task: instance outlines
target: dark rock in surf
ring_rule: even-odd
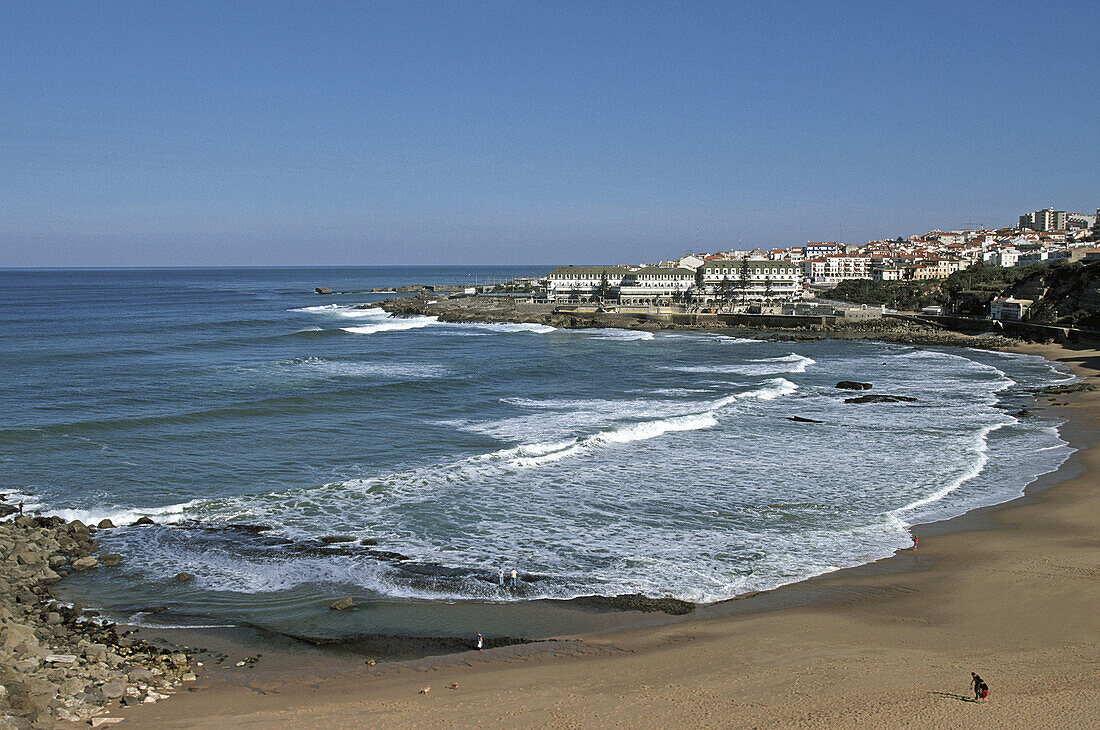
[[[330,295],[334,293],[331,288],[323,287],[315,287],[315,293],[319,295]]]
[[[383,560],[398,561],[403,561],[412,560],[407,556],[396,552],[375,550],[371,550],[368,554],[372,557]]]
[[[177,573],[174,577],[177,582],[186,582],[192,580],[195,576],[185,571]]]
[[[693,612],[696,607],[694,603],[672,598],[651,598],[641,594],[621,594],[613,597],[599,596],[586,596],[573,599],[572,603],[601,610],[633,611],[650,613],[655,612],[662,612],[672,615],[683,615]]]
[[[860,382],[843,380],[845,381],[839,381],[834,387],[838,389],[857,390],[869,390],[873,387],[871,383],[866,383]]]
[[[348,609],[354,606],[354,601],[350,598],[344,598],[330,603],[329,609],[339,611]]]
[[[98,529],[110,529],[115,527],[114,523],[109,519],[105,518],[98,523],[97,526]]]
[[[319,538],[321,542],[327,545],[333,544],[353,542],[354,538],[349,536],[333,535],[329,535]]]
[[[824,422],[817,420],[799,416],[790,416],[786,419],[794,422],[819,424]]]
[[[152,525],[156,524],[152,519],[147,516],[143,516],[131,524],[134,526]]]
[[[366,546],[378,546],[378,540],[374,538],[363,538],[360,542],[361,545]]]
[[[906,402],[917,402],[916,398],[905,396],[881,394],[870,394],[846,399],[845,398],[844,403],[855,403],[859,404],[866,403],[883,403]]]
[[[259,534],[274,529],[270,526],[266,525],[258,525],[242,523],[230,523],[225,526],[226,529],[234,530],[254,534]]]

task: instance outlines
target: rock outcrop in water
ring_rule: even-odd
[[[869,390],[873,387],[871,383],[866,383],[854,381],[843,380],[838,382],[834,387],[838,389],[857,390]]]
[[[23,515],[0,524],[0,728],[54,727],[59,720],[86,721],[113,706],[154,702],[164,698],[185,679],[191,680],[193,658],[185,653],[165,651],[117,633],[112,625],[92,622],[80,607],[60,604],[54,598],[49,587],[80,566],[96,570],[101,562],[94,555],[99,549],[93,529],[76,520],[68,524],[60,518]],[[104,565],[114,563],[117,554],[104,553]]]
[[[857,404],[872,403],[916,402],[917,398],[906,396],[882,394],[869,394],[845,399],[844,403],[853,403]]]
[[[585,596],[574,599],[570,602],[575,604],[600,610],[633,611],[650,613],[657,612],[663,612],[672,615],[683,615],[693,612],[696,607],[694,603],[673,598],[653,598],[640,594],[622,594],[614,596]]]

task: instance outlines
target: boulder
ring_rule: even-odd
[[[155,675],[148,669],[139,667],[129,670],[128,675],[128,681],[132,683],[143,683],[148,684],[153,682]]]
[[[361,545],[366,546],[378,546],[378,540],[374,538],[363,538],[360,542]]]
[[[62,555],[54,555],[49,558],[48,564],[51,569],[56,570],[59,568],[63,568],[68,562],[67,558]]]
[[[349,536],[335,535],[327,535],[321,537],[319,541],[327,545],[330,544],[345,543],[354,541],[354,538]]]
[[[103,697],[107,699],[116,699],[122,697],[125,692],[125,686],[122,682],[116,681],[111,681],[104,684],[100,687],[100,691]]]
[[[106,567],[115,567],[121,564],[122,560],[122,555],[115,553],[102,553],[99,557],[100,564]]]
[[[333,289],[326,287],[315,287],[315,293],[319,295],[329,295],[333,294]]]
[[[98,523],[97,526],[98,529],[110,529],[115,527],[114,523],[109,519],[105,518]]]
[[[836,389],[859,390],[870,390],[873,384],[854,381],[843,380],[838,382],[835,387]]]
[[[138,519],[132,523],[132,526],[152,525],[156,524],[151,518],[147,516],[143,516]]]
[[[859,404],[866,403],[882,403],[905,402],[917,402],[916,398],[906,396],[882,394],[869,394],[856,397],[844,399],[844,403],[855,403]]]
[[[191,581],[194,577],[193,575],[185,571],[177,573],[174,577],[176,581],[182,582]]]
[[[329,605],[331,610],[345,610],[351,608],[354,604],[353,598],[344,598],[333,602]]]
[[[98,568],[99,566],[99,562],[95,556],[84,556],[73,561],[71,566],[73,571],[85,571]]]

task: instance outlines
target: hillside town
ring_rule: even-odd
[[[640,265],[588,266],[563,266],[553,269],[541,283],[548,303],[614,302],[618,305],[697,309],[714,308],[718,311],[794,311],[796,303],[812,300],[845,281],[860,280],[891,282],[940,280],[979,264],[1010,268],[1061,261],[1100,261],[1100,208],[1093,214],[1077,214],[1050,208],[1020,215],[1018,225],[999,229],[967,228],[851,244],[832,242],[813,242],[784,248],[685,254],[678,259]],[[1026,318],[1026,303],[1007,298],[993,302],[989,314],[995,318],[1018,319]]]

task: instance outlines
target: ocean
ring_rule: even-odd
[[[417,283],[468,283],[546,273],[543,267],[326,269],[0,270],[0,349],[5,377],[0,394],[0,492],[32,509],[94,523],[108,517],[121,527],[98,533],[102,548],[126,555],[123,566],[74,576],[61,585],[73,600],[102,607],[118,618],[171,625],[252,625],[290,633],[364,634],[427,631],[421,617],[432,611],[431,631],[469,633],[469,622],[449,619],[471,606],[635,593],[709,603],[881,558],[911,544],[907,527],[1015,498],[1036,476],[1056,469],[1070,454],[1054,423],[1020,411],[1035,389],[1073,378],[1040,358],[960,348],[923,348],[863,341],[772,342],[701,332],[557,329],[542,325],[441,323],[430,317],[392,318],[370,304],[386,294],[315,295],[316,286],[358,290]],[[872,382],[872,393],[910,396],[911,403],[846,403],[855,393],[834,388],[840,379]],[[362,609],[335,620],[326,603],[349,595]],[[498,586],[500,568],[521,574],[517,588]],[[172,578],[183,570],[196,576],[186,583]],[[156,526],[128,526],[144,515]]]

